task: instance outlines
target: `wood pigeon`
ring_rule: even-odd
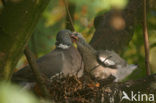
[[[63,30],[59,32],[58,33],[56,37],[56,47],[54,50],[47,54],[41,57],[37,60],[37,63],[39,67],[39,71],[43,74],[49,78],[54,75],[61,72],[62,73],[65,75],[78,75],[78,77],[81,77],[83,74],[83,65],[82,58],[79,52],[72,44],[72,40],[70,36],[71,36],[72,32],[68,30]],[[31,69],[29,66],[29,65],[21,69],[13,74],[12,81],[17,83],[26,82],[34,82],[35,80],[34,76]]]
[[[84,64],[84,68],[85,72],[88,72],[92,76],[99,79],[105,79],[111,76],[114,76],[116,78],[115,81],[120,81],[122,80],[130,74],[137,68],[137,66],[132,64],[131,65],[127,64],[127,62],[119,56],[119,55],[112,51],[105,50],[97,51],[86,42],[83,36],[79,33],[74,32],[72,37],[77,36],[78,40],[77,41],[77,45],[78,49],[82,56]]]

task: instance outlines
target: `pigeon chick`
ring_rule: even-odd
[[[76,35],[78,39],[77,41],[77,45],[78,49],[82,56],[84,64],[84,68],[85,72],[89,73],[90,74],[94,77],[100,79],[105,79],[111,76],[114,76],[116,78],[115,81],[120,81],[122,80],[134,71],[137,67],[137,66],[132,64],[130,65],[116,53],[112,51],[105,50],[97,51],[85,41],[84,37],[79,33],[74,32],[73,34],[75,37]]]

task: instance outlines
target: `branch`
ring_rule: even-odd
[[[24,53],[27,59],[32,70],[34,74],[34,78],[35,77],[39,87],[40,87],[41,91],[43,94],[43,96],[50,99],[50,95],[48,90],[45,84],[40,72],[39,73],[39,68],[36,62],[35,58],[32,53],[28,47],[26,47],[24,51]]]
[[[147,20],[146,16],[147,18],[146,9],[146,0],[144,0],[144,10],[143,8],[144,14],[143,25],[143,29],[144,41],[145,55],[145,61],[146,71],[147,75],[150,75],[151,74],[149,64],[149,48],[148,35],[147,24]]]
[[[75,30],[72,18],[73,15],[71,17],[71,11],[70,13],[68,2],[65,0],[63,0],[64,2],[65,7],[66,11],[66,16],[67,14],[66,19],[67,24],[66,22],[66,28],[72,30],[70,31],[75,31]],[[70,8],[74,8],[72,11],[72,15],[73,13],[74,15],[74,12],[75,8],[73,4],[73,7]]]

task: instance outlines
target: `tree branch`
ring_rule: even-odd
[[[145,55],[145,61],[146,71],[147,75],[150,75],[151,73],[149,63],[149,48],[148,35],[147,24],[147,20],[146,16],[147,18],[146,9],[146,0],[144,0],[144,10],[143,8],[144,13],[143,26],[143,31],[144,41]]]
[[[66,11],[66,20],[67,24],[66,22],[66,28],[72,30],[70,31],[75,31],[74,24],[73,23],[73,19],[72,21],[73,18],[73,14],[71,17],[71,13],[74,14],[75,7],[72,3],[73,6],[70,8],[73,8],[71,12],[69,9],[69,6],[67,1],[65,0],[63,0],[64,2],[65,7]]]
[[[35,77],[38,84],[39,88],[40,86],[41,92],[42,94],[43,92],[43,96],[46,98],[50,99],[50,95],[48,90],[43,79],[41,75],[41,73],[40,73],[38,68],[39,68],[36,62],[35,58],[32,53],[28,47],[26,47],[24,51],[24,53],[27,59],[32,70],[34,74],[34,79]]]

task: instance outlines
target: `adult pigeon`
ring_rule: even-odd
[[[79,53],[79,51],[72,45],[72,41],[70,37],[72,32],[68,30],[63,30],[59,32],[58,33],[56,37],[56,44],[55,42],[56,47],[53,51],[41,57],[37,60],[37,63],[39,67],[39,71],[47,77],[49,78],[54,75],[61,72],[62,73],[65,75],[78,75],[78,77],[81,77],[83,73],[83,64],[81,56]],[[35,80],[34,76],[29,66],[29,65],[21,69],[13,74],[12,81],[17,82],[15,83],[28,82],[34,82]]]
[[[111,76],[114,76],[116,78],[115,81],[120,81],[122,80],[130,74],[135,70],[137,66],[132,64],[133,65],[126,64],[128,63],[117,54],[115,52],[106,50],[98,51],[97,51],[86,42],[83,36],[79,33],[74,32],[73,35],[78,37],[77,45],[78,49],[80,52],[82,56],[84,64],[84,68],[85,72],[89,73],[90,74],[94,77],[100,79],[105,79]]]

